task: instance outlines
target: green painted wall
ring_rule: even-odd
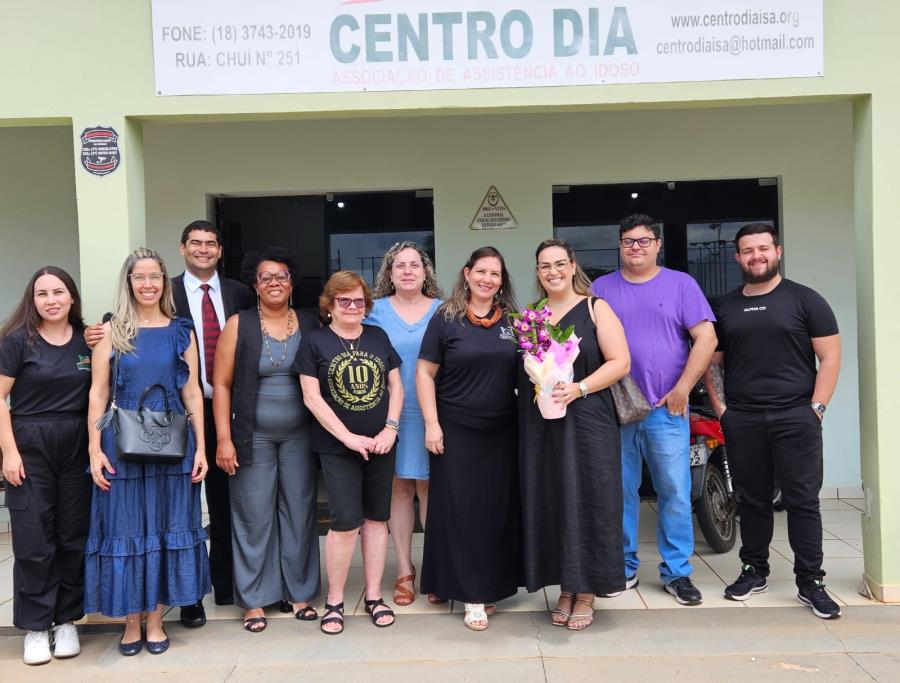
[[[496,241],[518,263],[525,263],[535,237],[550,230],[547,182],[603,181],[611,158],[616,179],[658,179],[664,171],[674,177],[715,177],[732,166],[746,169],[741,175],[782,175],[789,274],[832,290],[848,321],[853,284],[831,274],[845,271],[851,248],[845,237],[856,235],[860,362],[860,410],[864,418],[862,445],[863,480],[871,496],[865,524],[867,573],[900,601],[900,496],[895,495],[900,468],[890,424],[900,405],[893,388],[900,364],[896,351],[898,290],[892,245],[900,171],[900,79],[896,31],[900,23],[900,2],[827,0],[825,24],[826,56],[824,78],[678,84],[403,93],[155,98],[148,0],[17,1],[4,5],[4,40],[0,42],[0,126],[71,125],[75,137],[84,125],[116,123],[120,130],[127,165],[114,177],[87,178],[72,154],[69,170],[49,163],[47,173],[59,181],[74,170],[81,241],[79,257],[84,290],[97,301],[120,264],[111,254],[145,239],[152,241],[161,229],[206,210],[206,197],[187,197],[174,186],[172,206],[160,209],[160,188],[170,183],[153,164],[164,138],[154,139],[160,120],[207,120],[356,119],[335,131],[366,146],[373,139],[363,133],[379,119],[397,137],[414,116],[410,128],[426,143],[435,136],[490,131],[507,142],[530,127],[523,119],[491,119],[483,114],[550,113],[528,147],[507,147],[505,155],[485,158],[471,141],[457,136],[460,154],[434,170],[438,250],[451,262],[471,247],[455,230],[466,224],[487,182],[496,182],[517,213],[527,239],[499,236]],[[798,121],[793,110],[783,109],[773,122],[762,108],[742,109],[746,105],[859,100],[851,131],[822,139],[818,109],[802,109],[810,118]],[[584,111],[578,129],[594,132],[610,144],[592,148],[593,135],[567,141],[576,162],[562,177],[560,158],[533,153],[555,148],[560,113]],[[335,163],[319,175],[318,183],[371,188],[373,166],[359,168]],[[247,181],[209,163],[198,169],[203,182],[219,191],[247,191]],[[297,174],[281,179],[286,191],[309,186],[305,169],[318,160],[296,155]],[[635,138],[603,133],[607,125],[623,126],[632,120],[649,122]],[[744,160],[721,155],[721,143],[743,138],[762,146],[746,145]],[[832,260],[819,261],[808,239],[792,242],[791,225],[802,235],[825,243]],[[200,146],[219,133],[219,125],[192,130],[187,140]],[[837,211],[827,230],[803,232],[832,204]],[[422,186],[422,179],[401,168],[386,185]],[[843,159],[833,176],[828,169],[803,170],[832,153]],[[638,163],[621,150],[633,138],[646,156]],[[784,142],[779,155],[765,157],[770,139]],[[847,135],[853,142],[853,177],[848,178]],[[533,163],[549,172],[525,175],[522,164]],[[413,167],[421,169],[429,149],[425,146]],[[151,122],[142,142],[137,122]],[[757,119],[770,122],[763,133],[751,124]],[[85,39],[101,25],[103,39]],[[845,354],[845,382],[854,361]],[[633,112],[644,109],[660,110],[647,118]],[[783,169],[759,174],[754,169],[779,166]],[[440,126],[422,123],[428,116],[449,117],[434,119]],[[853,186],[855,202],[841,198]],[[741,125],[723,126],[735,116]],[[5,148],[2,169],[10,168]],[[290,129],[302,137],[308,129]]]

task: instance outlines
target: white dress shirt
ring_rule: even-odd
[[[204,291],[200,288],[203,283],[210,286],[209,292],[221,329],[223,328],[226,321],[220,281],[218,273],[214,273],[212,277],[205,283],[188,271],[184,271],[183,280],[186,294],[190,309],[190,315],[194,322],[198,347],[200,367],[204,396],[206,398],[212,398],[212,387],[206,380],[206,366],[203,333],[203,325],[202,302]]]

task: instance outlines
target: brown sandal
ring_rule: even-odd
[[[551,611],[551,623],[555,626],[566,627],[571,614],[558,606]],[[569,610],[573,610],[575,595],[569,592],[561,591],[557,605],[565,599],[569,602]]]
[[[566,625],[569,630],[578,631],[583,630],[591,625],[593,622],[594,596],[589,600],[576,596],[574,600],[572,613],[567,621]],[[586,614],[577,614],[575,608],[579,603],[588,606],[592,612]]]
[[[446,604],[447,600],[439,597],[434,593],[429,593],[427,599],[430,604],[435,605]]]
[[[414,583],[416,576],[416,570],[413,565],[411,574],[400,577],[395,581],[393,597],[393,602],[399,606],[407,606],[413,603],[415,599]],[[410,589],[402,585],[408,582],[412,585]]]

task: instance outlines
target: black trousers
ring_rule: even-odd
[[[788,537],[794,556],[794,573],[798,584],[823,577],[822,529],[819,499],[823,476],[822,429],[820,420],[807,403],[793,408],[763,411],[750,411],[728,408],[722,420],[734,482],[738,493],[742,547],[740,551],[741,562],[753,566],[763,578],[769,574],[768,555],[773,533],[773,484],[776,479],[781,489],[788,522]]]
[[[49,629],[52,625],[77,620],[83,616],[84,588],[84,556],[90,516],[92,482],[88,472],[87,427],[85,414],[57,414],[25,418],[13,417],[14,438],[23,462],[26,477],[21,486],[6,485],[6,500],[11,522],[13,555],[14,625],[19,629],[41,631]]]
[[[216,448],[217,438],[212,409],[212,400],[204,398],[204,425],[206,452],[209,467],[209,471],[204,481],[209,518],[209,526],[210,550],[209,555],[211,579],[215,602],[219,604],[230,604],[233,600],[232,532],[228,475],[216,465]]]

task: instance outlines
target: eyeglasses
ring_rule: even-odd
[[[659,241],[659,238],[643,237],[639,238],[621,238],[620,241],[621,245],[626,248],[632,248],[636,244],[642,248],[647,248],[655,241]]]
[[[287,271],[280,271],[276,273],[265,271],[257,274],[256,278],[258,282],[263,285],[269,285],[273,280],[279,284],[285,284],[291,281],[291,274]]]
[[[211,250],[217,249],[219,245],[216,240],[205,241],[195,240],[188,240],[186,245],[193,249],[200,249],[201,247],[205,247]]]
[[[335,300],[340,307],[345,309],[350,307],[351,303],[356,309],[364,309],[366,304],[365,299],[361,298],[337,297]]]
[[[132,283],[140,285],[148,281],[153,284],[159,284],[163,282],[164,276],[160,271],[155,273],[145,274],[140,273],[136,274],[133,273],[129,276],[132,282]]]
[[[549,274],[553,268],[559,272],[564,272],[572,262],[569,258],[565,260],[562,260],[551,263],[547,262],[542,262],[537,264],[537,270],[543,274]]]

